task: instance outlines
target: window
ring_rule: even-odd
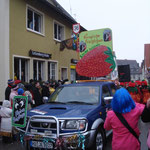
[[[111,84],[110,86],[112,94],[113,96],[115,94],[116,90],[116,88],[114,84]]]
[[[54,102],[54,101],[66,103],[70,103],[81,104],[81,103],[86,105],[87,104],[96,104],[94,105],[98,104],[99,100],[99,87],[97,86],[70,86],[66,87],[59,87],[56,91],[52,97],[51,97],[49,102]]]
[[[61,41],[64,40],[64,26],[61,25],[55,22],[54,23],[54,39]]]
[[[18,79],[24,82],[28,82],[29,76],[29,70],[28,72],[29,68],[29,60],[27,59],[15,57],[14,60],[14,78],[17,79]]]
[[[44,62],[42,61],[34,60],[33,63],[33,76],[34,80],[37,80],[42,81],[44,77],[43,72],[44,74],[44,69],[43,71],[44,67]]]
[[[110,94],[108,86],[104,85],[106,86],[103,86],[102,91],[102,98],[107,97],[112,95]]]
[[[61,80],[63,80],[67,79],[67,68],[61,68]]]
[[[37,12],[30,8],[28,8],[27,11],[27,27],[28,29],[39,33],[43,33],[43,15]]]
[[[48,80],[53,79],[51,80],[56,80],[57,78],[56,79],[57,71],[56,73],[57,69],[57,63],[55,62],[48,62]]]
[[[71,81],[75,81],[76,79],[76,70],[75,69],[71,69]]]

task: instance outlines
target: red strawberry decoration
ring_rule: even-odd
[[[76,70],[79,75],[89,77],[100,77],[108,75],[111,72],[115,69],[116,65],[113,57],[114,57],[110,48],[102,45],[97,47],[96,47],[90,51],[85,55],[83,57],[77,64],[76,66]]]

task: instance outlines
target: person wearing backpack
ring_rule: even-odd
[[[140,150],[140,143],[139,138],[140,132],[138,128],[138,122],[143,111],[144,107],[144,105],[143,104],[135,103],[131,97],[129,93],[125,88],[120,88],[122,89],[118,89],[114,95],[114,96],[111,103],[112,107],[112,110],[110,110],[107,112],[107,116],[104,124],[104,128],[107,130],[113,130],[112,145],[112,150]]]
[[[150,99],[148,99],[143,112],[141,116],[141,120],[146,123],[149,122],[150,122]],[[147,143],[149,150],[150,150],[150,127],[149,129],[147,141]]]

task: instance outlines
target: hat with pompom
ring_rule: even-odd
[[[15,82],[11,79],[9,79],[7,83],[10,84],[14,83]]]
[[[22,95],[24,92],[25,91],[21,88],[19,88],[18,91],[18,95]]]

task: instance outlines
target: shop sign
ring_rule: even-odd
[[[78,63],[78,60],[74,59],[71,59],[71,63],[76,64]]]
[[[76,69],[76,66],[75,65],[71,65],[70,68],[72,69]]]
[[[44,53],[31,50],[29,52],[29,56],[34,57],[44,58],[48,59],[51,58],[51,54]]]

